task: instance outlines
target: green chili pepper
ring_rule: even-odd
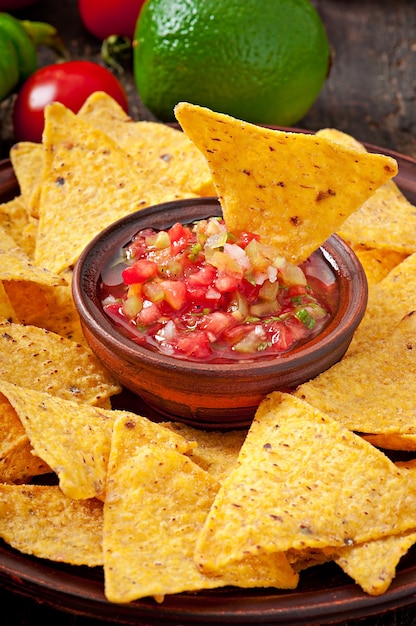
[[[52,49],[62,58],[66,58],[67,54],[64,46],[59,37],[55,27],[42,22],[32,22],[20,20],[7,13],[0,12],[0,101],[7,97],[37,69],[37,45],[44,45]]]

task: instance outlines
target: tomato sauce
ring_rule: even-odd
[[[204,362],[227,363],[238,361],[282,357],[296,346],[319,334],[331,318],[338,299],[336,276],[320,254],[315,254],[299,267],[289,263],[252,233],[243,233],[237,237],[228,232],[222,218],[209,218],[188,225],[176,224],[164,231],[149,229],[142,230],[121,250],[102,272],[101,299],[104,311],[120,332],[138,344],[176,358]]]

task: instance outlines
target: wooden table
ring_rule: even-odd
[[[333,61],[330,75],[317,101],[305,118],[297,125],[302,128],[314,130],[331,125],[351,134],[360,140],[416,157],[416,5],[413,0],[313,0],[325,23],[332,47]],[[49,21],[57,26],[74,59],[85,58],[100,61],[100,43],[86,32],[78,16],[76,0],[40,0],[37,4],[18,15],[25,18]],[[45,623],[55,623],[64,626],[104,626],[104,622],[74,615],[49,607],[0,589],[1,623],[5,626],[26,626]],[[416,597],[413,605],[395,612],[348,623],[369,626],[402,626],[416,623]],[[0,158],[7,157],[13,138],[11,123],[12,97],[0,105]],[[152,119],[145,109],[135,89],[132,72],[128,69],[122,79],[129,98],[131,115],[135,119]],[[48,52],[42,51],[39,62],[44,65],[52,60]]]

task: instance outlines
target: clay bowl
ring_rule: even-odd
[[[340,360],[346,351],[354,333],[364,314],[367,302],[367,283],[363,269],[352,250],[335,234],[314,254],[320,254],[336,275],[339,291],[339,304],[331,321],[320,334],[282,358],[231,364],[216,364],[184,361],[157,353],[137,345],[120,334],[104,314],[100,303],[99,288],[101,270],[115,253],[141,229],[148,227],[166,229],[178,221],[185,223],[222,213],[218,201],[213,198],[197,198],[170,202],[148,208],[119,220],[101,233],[86,247],[75,266],[73,281],[73,295],[87,341],[99,359],[123,386],[137,395],[161,415],[199,427],[227,429],[248,426],[260,402],[272,390],[289,390],[316,376]]]

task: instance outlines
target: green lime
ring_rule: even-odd
[[[173,108],[180,101],[187,101],[254,123],[291,126],[305,115],[318,96],[327,77],[330,61],[330,49],[325,27],[317,11],[308,0],[147,0],[139,16],[134,39],[134,69],[136,84],[143,103],[158,119],[165,121],[174,121]]]

